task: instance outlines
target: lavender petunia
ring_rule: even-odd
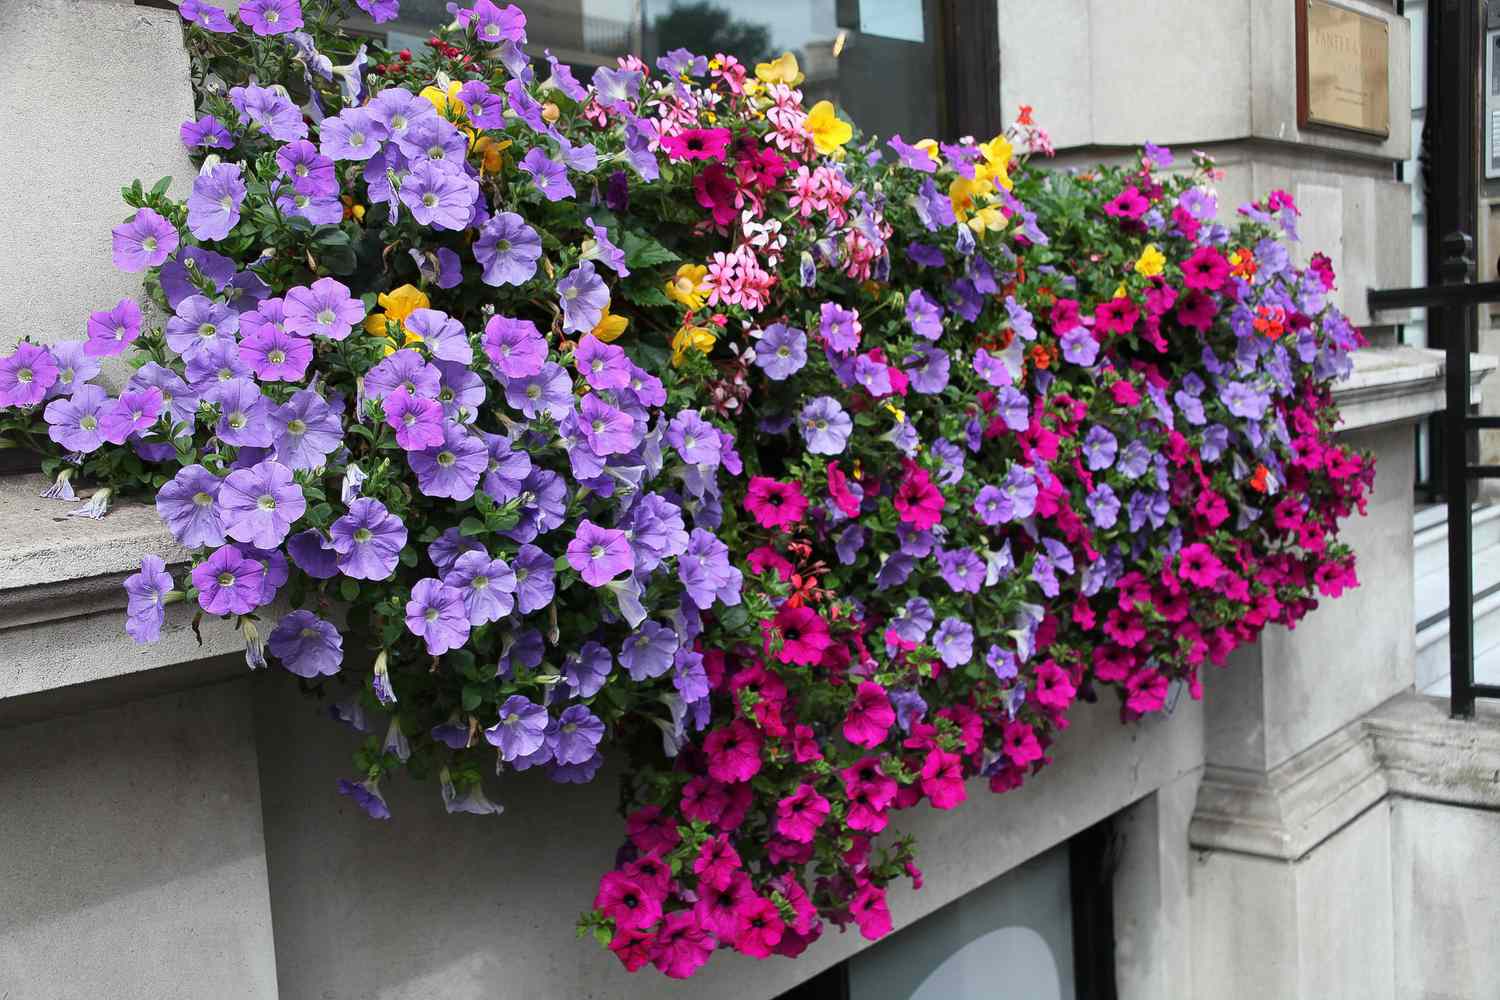
[[[537,375],[510,381],[506,386],[506,399],[508,404],[532,419],[545,414],[555,420],[562,420],[573,409],[572,385],[570,377],[561,366],[548,361]]]
[[[305,513],[306,503],[301,487],[294,481],[291,469],[273,460],[259,462],[250,468],[233,471],[222,482],[217,501],[225,532],[230,538],[252,544],[262,549],[275,549],[286,537],[292,524]]]
[[[429,497],[465,500],[471,498],[488,464],[488,451],[482,440],[471,434],[460,425],[449,423],[444,425],[442,442],[420,451],[407,453],[408,463],[418,479],[418,488]]]
[[[539,147],[533,147],[518,164],[520,170],[530,176],[534,186],[549,202],[576,197],[576,192],[568,178],[566,166],[553,160]]]
[[[232,340],[240,325],[240,316],[227,306],[204,296],[195,294],[184,298],[177,304],[175,314],[165,324],[165,338],[169,346],[187,361],[192,360],[211,345],[227,338]]]
[[[150,208],[140,208],[130,221],[115,227],[112,231],[113,264],[120,270],[133,273],[161,265],[179,246],[180,239],[177,229],[163,217]]]
[[[605,734],[605,725],[584,705],[574,705],[564,710],[556,722],[551,737],[553,756],[559,764],[582,764],[592,758],[596,748]]]
[[[362,302],[352,296],[348,287],[334,278],[324,276],[308,286],[298,286],[289,290],[284,297],[284,323],[289,332],[310,336],[322,336],[338,341],[348,337],[354,326],[365,318],[365,308]]]
[[[343,444],[343,429],[340,416],[318,393],[310,389],[301,389],[294,393],[289,400],[270,413],[270,421],[274,430],[273,446],[275,459],[294,470],[312,470],[323,466],[327,457]]]
[[[122,298],[112,309],[92,312],[86,326],[87,339],[83,349],[89,356],[98,357],[118,355],[131,343],[137,339],[141,331],[142,319],[141,309],[132,298]]]
[[[945,664],[951,668],[956,668],[969,662],[972,657],[973,629],[969,624],[950,616],[942,621],[933,637],[933,644]]]
[[[487,321],[482,339],[482,346],[498,375],[506,379],[524,379],[537,375],[542,371],[547,355],[546,341],[533,322],[496,315]]]
[[[783,381],[803,368],[807,361],[807,339],[804,331],[775,322],[766,328],[755,349],[755,363],[765,371],[767,377],[774,381]]]
[[[462,323],[442,311],[426,308],[413,310],[404,322],[407,332],[421,338],[423,344],[434,359],[468,365],[473,361],[472,347]]]
[[[200,606],[211,614],[247,614],[259,605],[259,600],[267,570],[260,562],[246,557],[231,544],[218,549],[204,562],[195,567],[191,574],[192,583],[199,591],[198,598]]]
[[[550,720],[546,709],[522,695],[511,695],[499,708],[499,722],[485,730],[485,739],[499,749],[499,755],[502,760],[509,762],[536,752],[544,742]]]
[[[59,368],[54,357],[47,348],[21,340],[10,355],[0,358],[0,408],[12,406],[23,407],[33,405],[41,401],[58,379]]]
[[[147,555],[142,558],[140,570],[125,579],[124,588],[128,594],[126,632],[137,644],[158,641],[164,620],[167,594],[173,589],[173,579],[165,570],[165,561],[157,555]]]
[[[247,86],[230,88],[229,95],[231,101],[240,114],[241,122],[263,132],[271,138],[284,141],[290,141],[307,137],[307,128],[301,112],[288,98],[281,87]]]
[[[158,515],[180,544],[187,548],[224,545],[226,538],[217,500],[224,480],[198,463],[183,467],[158,492],[155,502]]]
[[[298,609],[283,617],[268,637],[267,647],[290,673],[306,678],[337,674],[342,662],[342,639],[337,629],[331,624],[309,611]]]
[[[517,608],[523,615],[543,609],[552,602],[555,591],[553,558],[535,545],[522,544],[512,564],[516,580],[516,596]]]
[[[799,415],[798,422],[808,451],[814,454],[827,455],[837,455],[843,452],[853,428],[853,421],[834,398],[829,396],[819,396],[804,406]]]
[[[223,240],[239,221],[241,205],[246,194],[246,186],[241,174],[241,165],[237,163],[219,163],[201,172],[195,180],[188,199],[188,229],[200,240]]]
[[[711,532],[701,528],[694,528],[687,547],[678,560],[678,575],[692,603],[702,610],[710,609],[717,598],[727,606],[739,605],[741,598],[742,572],[730,564],[727,546]]]
[[[673,659],[680,644],[676,633],[671,629],[654,621],[647,620],[622,642],[619,654],[620,664],[624,666],[633,680],[639,682],[664,675],[673,666]]]
[[[414,165],[401,186],[399,196],[417,222],[435,229],[457,231],[466,228],[472,216],[474,204],[479,195],[477,183],[460,169],[448,166],[442,161],[423,160]]]
[[[503,559],[490,557],[486,551],[469,551],[460,555],[442,579],[445,584],[458,590],[462,595],[470,624],[477,627],[500,619],[512,611],[517,580],[513,571]]]
[[[540,236],[518,214],[511,212],[498,212],[483,225],[473,248],[475,259],[482,267],[482,280],[491,286],[520,285],[530,280],[536,272],[542,250]]]
[[[405,619],[408,630],[424,640],[428,653],[436,656],[463,645],[469,637],[470,627],[461,592],[433,578],[425,578],[417,582],[405,609]]]
[[[87,454],[99,448],[105,441],[100,421],[111,401],[102,387],[83,383],[70,397],[53,399],[44,410],[44,418],[48,425],[48,437],[71,452]]]
[[[582,261],[558,283],[557,290],[563,313],[563,330],[582,334],[591,331],[599,322],[610,301],[609,292],[603,281],[596,273],[592,261]]]
[[[338,556],[338,568],[345,575],[353,579],[381,581],[389,578],[395,571],[402,548],[406,545],[408,534],[405,525],[379,501],[372,498],[360,497],[351,502],[347,513],[334,521],[330,527],[331,544]]]
[[[205,396],[219,407],[220,417],[214,431],[225,443],[240,447],[266,448],[273,445],[275,438],[275,427],[270,418],[270,403],[251,379],[234,378],[213,387]]]
[[[634,557],[625,532],[621,530],[604,528],[583,517],[580,522],[573,540],[569,542],[566,551],[568,562],[590,586],[599,587],[632,568]]]

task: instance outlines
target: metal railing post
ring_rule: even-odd
[[[1450,712],[1455,717],[1472,718],[1475,712],[1473,606],[1472,531],[1469,474],[1472,435],[1467,426],[1470,397],[1470,344],[1475,306],[1469,303],[1444,306],[1441,313],[1446,353],[1446,409],[1442,419],[1450,451],[1445,471],[1447,512],[1449,583]],[[1441,279],[1444,284],[1466,284],[1473,274],[1472,238],[1461,230],[1444,237]]]

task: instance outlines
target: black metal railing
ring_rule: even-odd
[[[1448,565],[1448,602],[1451,714],[1456,717],[1472,718],[1477,697],[1500,698],[1500,685],[1476,683],[1474,675],[1474,626],[1472,516],[1473,483],[1481,479],[1500,479],[1500,465],[1474,464],[1478,431],[1500,429],[1500,417],[1470,414],[1471,373],[1470,352],[1475,336],[1475,312],[1479,304],[1500,302],[1500,281],[1474,283],[1473,239],[1461,230],[1444,237],[1439,285],[1368,292],[1369,312],[1422,307],[1436,311],[1445,349],[1446,406],[1439,418],[1445,440],[1451,449],[1444,470],[1444,489],[1447,511]]]

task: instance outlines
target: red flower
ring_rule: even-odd
[[[657,942],[653,935],[627,930],[618,930],[608,946],[628,971],[633,972],[641,968],[649,961]]]
[[[1095,309],[1095,330],[1106,333],[1129,334],[1139,318],[1139,310],[1131,299],[1121,296],[1098,304]]]
[[[843,724],[843,734],[848,741],[857,746],[872,748],[883,742],[895,720],[895,713],[884,688],[878,683],[866,681],[860,683]]]
[[[1216,248],[1209,246],[1204,246],[1195,251],[1182,266],[1184,284],[1191,289],[1210,291],[1217,291],[1229,276],[1230,264]]]
[[[803,782],[792,795],[781,798],[778,802],[776,829],[778,834],[798,843],[810,844],[817,830],[829,816],[830,804],[812,785]]]
[[[755,476],[750,479],[744,505],[760,526],[768,529],[787,530],[799,524],[807,510],[808,502],[796,481],[786,483],[764,476]]]
[[[793,606],[788,603],[780,609],[772,623],[772,629],[780,634],[782,641],[781,647],[776,653],[777,660],[785,664],[792,663],[811,666],[818,663],[832,643],[827,624],[815,610],[804,605]]]
[[[689,129],[661,139],[661,146],[671,160],[722,160],[727,150],[732,136],[728,129],[718,128],[716,129]]]
[[[594,903],[595,908],[614,920],[617,928],[628,930],[648,930],[660,920],[662,915],[660,901],[637,882],[616,871],[612,871],[603,876]]]
[[[693,184],[695,199],[700,206],[709,210],[716,224],[726,225],[733,221],[737,213],[735,185],[722,166],[716,163],[709,166],[693,178]]]
[[[965,801],[967,796],[963,778],[961,758],[957,755],[940,749],[933,749],[927,754],[921,774],[921,788],[936,809],[951,809]]]
[[[931,483],[928,473],[909,459],[904,459],[905,476],[893,500],[894,505],[902,521],[911,524],[918,530],[929,530],[941,520],[941,513],[945,506],[945,500],[940,490]]]
[[[776,903],[756,895],[742,906],[739,913],[739,931],[733,941],[734,947],[741,952],[752,957],[763,959],[769,957],[780,942],[784,932],[784,924]]]
[[[710,733],[704,742],[704,749],[709,758],[708,769],[710,775],[717,780],[730,784],[748,781],[760,771],[762,764],[760,755],[762,743],[762,738],[757,730],[742,718]]]

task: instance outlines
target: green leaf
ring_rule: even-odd
[[[351,603],[356,600],[359,592],[359,587],[357,582],[348,578],[344,578],[340,584],[340,595],[346,601]]]
[[[160,178],[152,188],[150,193],[153,198],[159,198],[165,195],[172,181],[172,177],[170,175]]]
[[[465,685],[462,690],[461,704],[464,711],[471,712],[477,709],[483,699],[483,690],[475,685]]]
[[[653,239],[631,230],[626,230],[623,235],[621,248],[625,253],[627,265],[631,268],[648,268],[656,265],[679,261],[680,257]]]
[[[465,517],[461,522],[459,527],[461,535],[467,537],[479,536],[488,533],[489,529],[485,522],[473,517]]]
[[[672,302],[658,285],[627,281],[620,286],[618,290],[627,301],[640,306],[670,306]]]

